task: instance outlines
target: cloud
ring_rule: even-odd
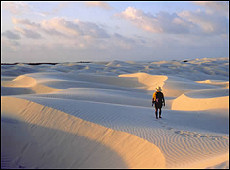
[[[47,20],[43,20],[38,23],[32,22],[30,20],[26,19],[20,19],[12,18],[13,23],[17,26],[21,27],[17,27],[18,31],[25,35],[29,36],[30,35],[34,35],[29,37],[37,37],[35,38],[41,37],[38,32],[54,36],[59,36],[71,38],[76,38],[82,36],[82,37],[101,38],[109,38],[110,36],[103,28],[94,23],[90,22],[85,22],[77,20],[68,20],[64,18],[62,18],[57,17]]]
[[[13,14],[18,15],[23,14],[30,11],[31,9],[29,5],[27,3],[23,2],[3,2],[5,1],[1,2],[1,4],[4,10],[5,9],[9,11]]]
[[[89,7],[97,7],[108,10],[111,10],[112,8],[108,3],[100,1],[88,1],[90,2],[85,2],[85,4]]]
[[[41,34],[38,33],[30,29],[16,27],[15,29],[19,32],[21,33],[19,34],[21,34],[27,38],[36,39],[41,39],[42,38]]]
[[[29,21],[31,20],[25,19],[18,19],[14,17],[12,17],[12,20],[13,24],[18,25],[19,24],[27,28],[35,29],[39,29],[40,28],[40,24],[33,22]]]
[[[70,21],[63,18],[59,18],[57,17],[49,20],[43,20],[42,23],[42,28],[45,30],[55,30],[56,33],[60,33],[69,37],[77,37],[83,34],[79,27],[74,21]]]
[[[148,13],[145,13],[141,10],[136,9],[132,7],[128,7],[126,10],[116,15],[131,22],[131,23],[144,30],[150,32],[154,33],[175,34],[179,34],[206,35],[204,34],[212,35],[227,34],[228,30],[228,23],[229,23],[228,19],[224,16],[219,15],[215,13],[209,13],[201,11],[192,12],[188,11],[184,11],[180,13],[174,13],[170,14],[167,12],[160,12],[156,15],[152,15]]]
[[[96,38],[109,38],[109,36],[107,32],[96,24],[91,22],[85,22],[77,20],[67,20],[63,18],[52,18],[54,19],[46,20],[42,21],[41,26],[42,24],[42,29],[46,31],[54,31],[56,35],[59,33],[63,35],[65,35],[69,37],[73,37],[86,36]]]
[[[87,53],[86,51],[97,53],[104,55],[103,51],[108,54],[113,50],[115,53],[116,49],[119,51],[124,50],[128,50],[133,49],[136,45],[136,41],[132,39],[117,33],[108,33],[103,26],[92,22],[85,22],[75,19],[76,20],[71,20],[64,18],[55,17],[55,18],[39,21],[41,22],[35,22],[28,19],[24,19],[12,18],[15,30],[14,30],[17,34],[21,36],[20,42],[21,46],[25,46],[33,51],[39,51],[38,48],[43,52],[45,47],[47,53],[51,53],[53,51],[59,51],[63,50],[69,53],[68,51],[77,51]],[[12,46],[9,42],[7,45]],[[11,49],[14,47],[10,47]]]
[[[145,15],[141,10],[138,10],[132,7],[127,7],[126,10],[121,13],[116,15],[117,16],[125,19],[128,20],[135,25],[147,31],[154,32],[162,32],[163,30],[158,26],[156,18],[149,16]]]
[[[1,52],[4,54],[4,53],[8,55],[9,53],[14,52],[18,52],[19,49],[20,51],[21,45],[18,41],[19,40],[9,39],[5,37],[2,37],[1,40],[1,45],[2,49],[1,47]],[[3,59],[4,57],[4,55],[2,55]]]
[[[42,35],[38,33],[41,28],[40,24],[33,22],[29,21],[31,20],[25,19],[18,19],[13,17],[12,20],[13,24],[17,25],[15,27],[15,29],[16,31],[27,38],[36,39],[41,39],[42,37]],[[17,26],[20,25],[21,27]]]
[[[28,42],[37,46],[40,44],[46,45],[47,48],[53,49],[58,48],[62,46],[68,49],[75,48],[73,49],[99,48],[103,49],[105,46],[104,44],[111,44],[110,40],[114,38],[112,35],[108,34],[106,30],[100,25],[90,22],[84,22],[76,19],[74,20],[70,20],[63,18],[55,17],[55,18],[39,21],[41,22],[34,22],[28,19],[24,19],[12,18],[14,26],[15,31],[18,35],[22,37],[20,40],[24,44],[28,44]],[[4,36],[9,38],[11,32],[6,32]],[[33,39],[33,42],[28,40],[29,39]],[[120,40],[118,44],[122,43]],[[29,38],[25,39],[23,37]]]
[[[185,20],[186,20],[193,23],[193,24],[197,26],[198,29],[194,31],[193,29],[194,34],[202,34],[215,35],[219,35],[228,34],[229,24],[229,22],[227,18],[223,16],[215,14],[216,13],[208,13],[200,11],[191,12],[189,11],[184,11],[179,14],[178,15]]]
[[[48,15],[55,15],[61,11],[61,10],[66,8],[69,4],[69,2],[62,2],[60,3],[54,7],[51,11],[45,12],[40,12],[40,15],[44,16],[44,17]]]
[[[132,57],[138,59],[142,58],[151,59],[150,56],[166,57],[175,57],[173,58],[188,56],[192,57],[202,55],[203,57],[216,56],[228,56],[228,17],[221,12],[221,9],[226,11],[223,6],[219,5],[200,3],[196,4],[203,7],[207,10],[202,9],[195,11],[183,11],[179,13],[160,12],[155,14],[145,12],[130,6],[117,15],[128,22],[146,32],[143,35],[143,32],[130,31],[133,27],[126,27],[130,24],[121,25],[119,30],[112,26],[107,27],[93,22],[88,22],[80,20],[61,17],[56,17],[39,20],[36,15],[36,21],[33,15],[30,20],[30,14],[36,14],[30,10],[33,9],[25,3],[20,5],[15,2],[13,7],[7,7],[13,14],[12,21],[14,25],[14,30],[10,29],[2,33],[2,40],[4,47],[4,55],[9,58],[9,50],[13,51],[12,58],[19,55],[23,58],[25,56],[38,61],[42,59],[46,60],[47,56],[51,56],[53,61],[58,59],[63,60],[67,59],[74,61],[77,56],[93,59],[97,56],[103,59],[110,57],[121,57],[118,59],[132,59]],[[45,15],[50,15],[59,13],[66,5],[61,3]],[[90,3],[95,7],[102,7],[102,3],[94,4]],[[26,14],[27,19],[22,19],[26,15],[18,16],[17,13],[22,14]],[[125,23],[120,21],[117,23]],[[33,55],[30,54],[33,50]]]
[[[227,1],[196,1],[192,2],[195,3],[197,5],[202,6],[208,10],[207,12],[212,13],[218,12],[219,15],[225,15],[227,18],[229,15],[229,2]]]
[[[56,6],[50,11],[46,12],[37,12],[41,10],[40,9],[36,9],[36,6],[31,5],[24,1],[25,2],[20,1],[12,2],[3,2],[5,1],[1,2],[3,9],[7,10],[13,15],[32,15],[45,17],[49,15],[54,15],[58,13],[70,3],[68,2],[62,2],[60,3]]]
[[[8,30],[4,32],[3,31],[2,36],[3,36],[9,39],[16,40],[17,40],[21,39],[20,35],[12,31]]]
[[[144,30],[155,33],[168,33],[175,34],[188,33],[191,26],[193,28],[193,24],[185,20],[176,14],[177,13],[170,14],[166,12],[161,12],[154,16],[148,13],[145,13],[141,10],[136,9],[132,7],[127,7],[126,10],[121,13],[116,15],[118,16],[130,21],[130,22]]]
[[[108,33],[105,31],[106,30],[100,27],[96,24],[91,22],[86,22],[78,21],[77,23],[80,28],[82,31],[84,35],[86,35],[96,38],[108,38],[110,37]]]

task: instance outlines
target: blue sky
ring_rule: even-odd
[[[56,1],[45,2],[39,1],[1,1],[1,62],[60,62],[83,61],[102,61],[121,60],[125,61],[162,60],[177,60],[210,57],[229,57],[229,1],[223,1],[135,1],[84,1],[80,2]]]

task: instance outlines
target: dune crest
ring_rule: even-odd
[[[209,84],[217,86],[224,88],[229,88],[229,81],[225,81],[215,80],[206,80],[202,81],[195,81],[198,83]]]
[[[207,98],[190,98],[184,94],[177,98],[173,101],[171,109],[174,110],[194,111],[204,110],[217,109],[229,109],[229,97],[227,96],[223,97]]]
[[[139,83],[141,83],[146,86],[146,89],[149,90],[153,90],[157,87],[159,86],[163,87],[163,86],[165,82],[168,78],[167,76],[157,75],[152,75],[145,73],[136,73],[132,74],[123,74],[118,76],[121,77],[133,77],[137,78]]]
[[[59,89],[51,88],[42,84],[38,83],[36,79],[32,77],[30,77],[26,75],[22,75],[17,77],[11,81],[3,81],[1,84],[6,91],[5,90],[5,95],[9,94],[10,96],[11,94],[11,89],[14,89],[16,91],[20,91],[21,89],[22,93],[20,94],[26,93],[24,94],[33,93],[37,94],[40,93],[47,93],[59,91]]]
[[[4,82],[1,84],[5,87],[32,87],[36,85],[37,83],[36,79],[33,78],[25,75],[21,75],[17,77],[11,81]]]

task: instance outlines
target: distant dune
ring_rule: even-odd
[[[39,168],[155,168],[210,168],[229,169],[229,58],[205,58],[192,60],[172,61],[138,62],[131,61],[91,62],[56,63],[27,63],[1,64],[1,169],[24,168],[32,169]],[[151,104],[153,92],[157,86],[161,86],[166,100],[166,105],[162,110],[162,119],[155,119],[154,109]]]

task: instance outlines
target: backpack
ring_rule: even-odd
[[[162,103],[163,95],[164,94],[160,92],[156,92],[156,103]]]

